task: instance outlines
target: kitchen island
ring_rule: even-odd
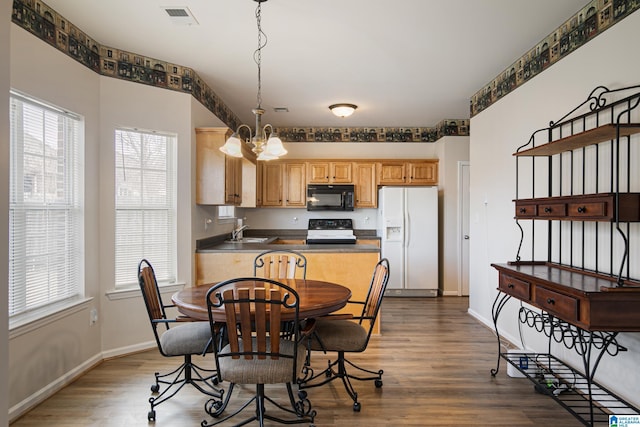
[[[375,237],[366,236],[358,239],[357,244],[304,244],[304,236],[289,235],[280,232],[278,237],[257,231],[250,236],[250,243],[238,242],[228,242],[221,238],[198,242],[195,258],[196,274],[196,286],[201,286],[236,277],[253,277],[253,263],[256,256],[265,250],[287,249],[302,253],[307,258],[307,278],[341,284],[351,290],[353,300],[363,301],[366,297],[374,267],[380,258],[380,249]],[[363,306],[347,307],[339,312],[359,315]],[[267,237],[264,243],[255,243],[255,236]]]

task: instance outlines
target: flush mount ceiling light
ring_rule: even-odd
[[[254,53],[254,60],[257,65],[258,76],[257,95],[257,107],[252,110],[255,117],[255,135],[249,126],[245,124],[241,124],[237,129],[227,140],[220,150],[227,155],[235,157],[243,157],[242,152],[242,141],[248,145],[257,156],[257,160],[269,160],[276,159],[281,156],[287,154],[287,150],[283,146],[282,142],[275,132],[272,124],[266,124],[262,127],[261,116],[266,112],[261,106],[262,101],[261,94],[261,55],[262,49],[267,45],[267,38],[261,27],[261,4],[268,0],[253,0],[258,3],[256,10],[256,17],[258,33],[258,46]],[[241,141],[241,129],[245,130],[245,136],[248,132],[248,137]],[[263,35],[265,40],[262,40]]]
[[[335,115],[339,117],[347,117],[353,114],[353,113],[357,107],[355,104],[343,103],[334,104],[329,106],[329,108],[333,113]]]

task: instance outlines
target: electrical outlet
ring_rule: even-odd
[[[98,319],[98,312],[95,308],[90,311],[90,325],[93,325],[97,323]]]

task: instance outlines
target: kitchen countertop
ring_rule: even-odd
[[[271,243],[269,240],[264,243],[250,243],[228,242],[224,240],[229,239],[230,235],[221,235],[197,241],[196,248],[196,253],[235,252],[233,251],[248,252],[260,252],[268,250],[288,249],[303,252],[318,252],[316,253],[329,252],[333,253],[340,252],[347,253],[380,252],[380,248],[376,245],[362,244],[287,244]],[[255,230],[247,229],[244,233],[244,237],[269,237],[275,239],[279,238],[289,240],[306,240],[306,230],[278,230],[274,229],[264,230]],[[378,240],[374,230],[353,230],[357,238],[371,240]]]

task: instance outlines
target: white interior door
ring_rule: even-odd
[[[459,204],[458,202],[459,230],[459,267],[458,294],[462,296],[469,296],[469,249],[470,245],[469,224],[469,195],[470,173],[470,162],[462,161],[458,163],[458,188]]]

